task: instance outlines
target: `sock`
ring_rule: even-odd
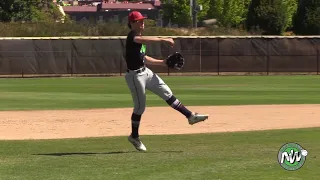
[[[132,128],[132,132],[131,134],[133,138],[138,138],[139,136],[139,128],[141,117],[141,115],[138,115],[134,113],[133,112],[131,118],[132,126],[131,124]]]
[[[188,118],[191,116],[192,112],[190,111],[177,99],[176,98],[175,96],[172,96],[170,99],[166,100],[167,104],[168,104],[173,108],[181,113]]]

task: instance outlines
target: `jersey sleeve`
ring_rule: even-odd
[[[134,39],[136,35],[135,33],[131,32],[129,35],[129,41],[133,44],[139,45],[139,43],[136,43],[134,40]]]

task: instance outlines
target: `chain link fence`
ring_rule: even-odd
[[[172,37],[175,41],[175,47],[171,48],[162,43],[153,43],[147,45],[147,55],[161,59],[176,51],[180,52],[185,56],[186,62],[184,67],[181,71],[171,70],[167,68],[153,65],[148,67],[157,73],[169,75],[181,74],[188,75],[208,75],[241,74],[256,74],[291,73],[302,73],[319,74],[320,63],[319,65],[320,38],[316,36],[292,37],[263,36],[249,37],[245,36],[235,37],[191,37]],[[86,37],[78,38],[74,37],[56,38],[4,38],[0,39],[0,76],[70,76],[99,76],[122,75],[126,72],[125,53],[125,49],[126,37]]]

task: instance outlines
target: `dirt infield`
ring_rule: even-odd
[[[188,124],[186,119],[178,112],[169,107],[152,107],[147,108],[141,122],[140,135],[167,134],[184,134],[197,133],[220,132],[242,131],[295,128],[316,127],[320,127],[320,105],[246,105],[244,106],[226,106],[188,107],[192,110],[202,113],[208,113],[210,116],[207,121],[196,124],[192,126]],[[0,111],[0,139],[10,140],[27,139],[46,139],[69,138],[116,136],[125,136],[129,134],[131,130],[131,123],[130,119],[132,108],[118,108],[116,109],[101,109],[79,110],[12,111]]]

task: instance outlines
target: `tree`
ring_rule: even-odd
[[[247,29],[250,30],[253,28],[257,27],[261,30],[262,30],[264,34],[269,35],[280,35],[285,31],[287,24],[288,19],[287,16],[287,10],[286,3],[283,3],[282,0],[253,0],[250,5],[249,10],[247,21]]]
[[[207,14],[209,13],[210,7],[210,0],[196,0],[197,4],[198,5],[202,5],[202,10],[200,11],[198,11],[197,17],[198,21],[201,21],[207,18]]]
[[[28,7],[28,3],[29,4],[27,1],[19,0],[9,0],[5,1],[1,1],[0,4],[0,20],[5,22],[9,22],[10,21],[14,18],[15,19],[21,19],[22,17],[27,18],[27,17],[30,13],[30,7]]]
[[[51,19],[51,20],[59,14],[58,11],[51,1],[50,3],[48,0],[7,0],[5,1],[0,1],[0,21],[4,22],[17,21],[39,21]]]
[[[286,14],[287,18],[287,24],[285,29],[289,30],[293,28],[293,21],[292,23],[293,18],[297,11],[298,3],[299,0],[284,0],[281,2],[285,3],[285,7],[287,8],[286,10],[287,16]]]
[[[294,31],[296,34],[307,35],[319,35],[320,33],[320,1],[318,0],[300,0],[299,3],[297,13],[295,17],[294,15]]]
[[[228,26],[235,27],[241,24],[245,21],[248,11],[248,6],[251,0],[210,0],[210,2],[208,14],[208,18],[216,18],[221,26]]]
[[[191,24],[190,7],[187,5],[189,5],[186,0],[165,0],[161,3],[163,3],[163,8],[161,11],[162,17],[163,15],[164,20],[169,21],[174,24],[177,24],[181,26],[188,24]]]
[[[180,26],[187,26],[191,25],[192,21],[192,17],[190,14],[190,0],[164,0],[162,1],[163,5],[162,14],[164,19],[168,21],[170,19],[171,22]],[[205,17],[209,8],[209,2],[206,0],[196,0],[197,4],[198,5],[202,4],[203,10],[198,12],[197,17],[198,20],[203,20]]]

